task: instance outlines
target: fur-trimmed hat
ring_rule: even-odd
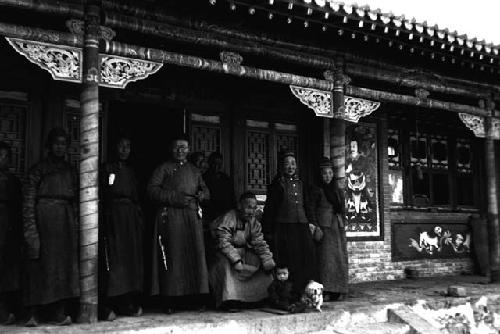
[[[333,170],[333,165],[329,158],[327,157],[323,157],[319,165],[320,169],[327,168],[332,168]]]

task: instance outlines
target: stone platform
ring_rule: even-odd
[[[320,334],[366,333],[395,334],[418,333],[446,333],[445,328],[452,333],[461,333],[465,332],[486,334],[495,327],[500,330],[500,284],[487,284],[487,278],[475,276],[453,276],[455,277],[423,278],[412,280],[388,281],[355,284],[350,287],[349,297],[346,301],[325,303],[322,313],[312,312],[297,314],[278,315],[265,312],[258,309],[246,310],[239,313],[227,313],[210,310],[201,312],[181,312],[170,315],[146,311],[143,317],[120,317],[112,322],[100,322],[96,324],[77,324],[67,327],[42,326],[31,329],[19,326],[0,326],[0,333],[146,333],[150,334],[163,333],[179,334],[196,333],[229,333],[233,334],[254,333],[316,333]],[[453,297],[445,296],[449,285],[457,285],[466,289],[467,297]]]

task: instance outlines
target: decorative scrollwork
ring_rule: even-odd
[[[70,32],[76,35],[83,35],[84,33],[84,21],[80,20],[72,19],[66,21],[66,26]],[[103,26],[99,26],[99,37],[107,41],[111,41],[116,35],[116,32],[112,29],[108,27]]]
[[[19,53],[27,58],[31,62],[48,71],[52,76],[54,80],[62,80],[67,81],[80,82],[82,68],[80,64],[81,58],[81,50],[74,48],[38,42],[35,42],[12,38],[6,38],[10,45]]]
[[[99,69],[90,69],[84,76],[82,73],[82,53],[81,49],[52,44],[31,41],[12,38],[6,38],[13,48],[31,62],[48,71],[55,80],[59,80],[75,82],[81,82],[84,77],[85,82],[92,81],[96,82],[99,78]],[[101,64],[101,79],[99,85],[114,88],[125,88],[128,83],[146,78],[150,75],[155,73],[161,68],[163,64],[149,61],[100,54]]]
[[[224,51],[220,53],[220,57],[221,61],[223,64],[224,71],[227,72],[238,73],[243,71],[243,69],[241,65],[243,61],[243,57],[237,53]]]
[[[344,119],[353,122],[357,123],[361,117],[368,116],[380,107],[380,102],[377,102],[364,99],[347,96],[345,96],[345,110]]]
[[[484,117],[469,114],[465,113],[459,113],[459,117],[466,127],[473,131],[475,136],[481,138],[485,138],[486,136],[484,120]],[[492,134],[494,139],[500,139],[500,119],[494,118],[492,120]]]
[[[101,58],[101,85],[103,86],[115,88],[125,88],[129,82],[137,81],[145,78],[152,74],[156,73],[162,66],[163,64],[147,61],[135,59],[114,56],[102,55]]]
[[[380,107],[380,102],[376,102],[364,99],[348,96],[344,96],[344,106],[341,107],[334,113],[331,107],[332,93],[328,91],[323,91],[315,89],[299,87],[291,85],[290,88],[294,96],[296,96],[302,103],[315,112],[316,116],[343,119],[352,122],[357,123],[361,117],[367,116]]]
[[[351,82],[351,78],[343,73],[339,71],[333,70],[325,70],[323,74],[325,79],[329,81],[335,82],[336,86],[341,86],[349,84]]]
[[[291,85],[290,88],[294,96],[296,96],[300,101],[302,103],[315,112],[316,116],[333,118],[333,112],[331,106],[331,92],[318,90],[314,89],[305,88]]]
[[[427,90],[420,88],[417,89],[416,88],[414,92],[416,97],[422,99],[427,99],[430,94],[431,93]]]

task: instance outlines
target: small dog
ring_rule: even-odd
[[[307,285],[303,294],[301,298],[301,302],[305,304],[308,307],[313,308],[319,312],[322,312],[321,307],[323,303],[323,285],[315,281],[311,280]]]

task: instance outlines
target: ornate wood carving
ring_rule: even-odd
[[[459,113],[459,117],[464,124],[471,130],[473,131],[476,137],[485,138],[486,133],[485,132],[484,121],[484,117],[469,114],[465,113]],[[494,118],[492,119],[493,135],[493,139],[500,139],[500,119]]]
[[[20,39],[10,38],[6,38],[9,43],[17,52],[25,57],[31,62],[48,71],[54,80],[61,80],[75,82],[80,82],[82,74],[81,71],[81,63],[82,55],[79,49],[52,44],[28,41]]]
[[[19,53],[24,56],[31,62],[46,70],[52,75],[53,79],[74,82],[82,82],[82,52],[80,48],[63,46],[54,44],[30,41],[21,39],[11,38],[6,38],[10,45]],[[100,86],[115,88],[125,88],[128,83],[144,79],[150,75],[156,73],[163,65],[162,63],[111,55],[100,54]],[[96,72],[92,76],[97,79]]]
[[[84,22],[81,20],[71,19],[66,21],[66,25],[70,32],[76,35],[80,35],[83,36],[84,32]],[[113,39],[116,35],[116,32],[112,29],[108,27],[103,26],[99,26],[99,37],[105,40],[109,41]]]
[[[316,116],[334,118],[340,118],[352,122],[357,123],[360,118],[371,114],[371,113],[379,108],[381,102],[376,102],[364,99],[349,96],[345,95],[344,109],[339,109],[338,114],[334,114],[331,107],[332,96],[331,92],[308,88],[301,87],[290,85],[290,88],[294,96],[296,96],[302,103],[315,112]]]
[[[114,88],[125,88],[128,83],[144,79],[150,75],[156,73],[161,68],[163,64],[147,61],[115,56],[101,55],[101,81],[100,85],[102,86]]]

